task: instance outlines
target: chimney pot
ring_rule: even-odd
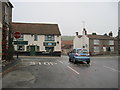
[[[76,32],[77,37],[78,36],[78,32]]]

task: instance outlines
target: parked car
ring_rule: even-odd
[[[90,55],[86,49],[82,48],[75,48],[77,49],[73,49],[69,54],[69,61],[74,63],[74,64],[79,61],[83,61],[87,62],[88,65],[90,62]]]

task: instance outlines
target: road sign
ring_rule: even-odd
[[[21,33],[19,32],[15,32],[14,35],[15,38],[17,39],[21,37]]]

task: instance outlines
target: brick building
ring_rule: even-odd
[[[0,56],[2,59],[3,60],[9,60],[13,58],[12,55],[12,48],[13,50],[12,45],[12,39],[11,35],[12,37],[11,33],[12,29],[11,31],[12,16],[12,11],[13,5],[8,1],[10,0],[4,0],[4,2],[0,1],[0,12],[3,12],[1,13],[0,14],[0,43],[1,41],[0,46]]]

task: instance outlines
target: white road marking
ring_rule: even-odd
[[[106,68],[110,69],[114,71],[118,71],[117,72],[119,71],[115,69],[107,66],[103,66]]]
[[[38,62],[39,65],[41,65],[41,62]]]
[[[35,65],[35,62],[30,62],[30,65]]]
[[[48,62],[44,62],[44,65],[50,65],[50,63]]]
[[[79,74],[79,72],[78,72],[71,67],[70,66],[66,66],[77,74]]]
[[[57,61],[63,64],[63,62],[58,60]]]
[[[51,65],[53,65],[53,63],[51,62],[48,63]]]

